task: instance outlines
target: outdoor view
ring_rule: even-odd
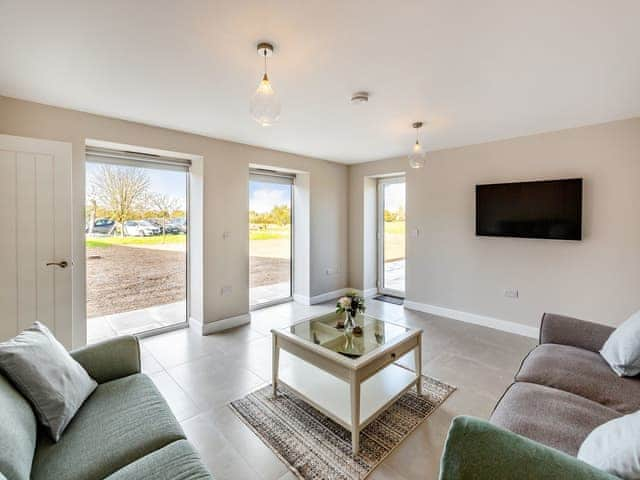
[[[383,243],[383,259],[384,267],[382,283],[383,290],[393,294],[404,295],[405,285],[405,182],[400,183],[384,183],[382,188],[383,202],[383,228],[384,232]]]
[[[118,335],[144,332],[186,321],[186,302],[187,172],[174,170],[95,163],[87,163],[86,178],[86,228],[88,341],[93,342]]]
[[[284,179],[284,183],[278,183],[279,179],[265,176],[262,182],[257,174],[252,176],[249,187],[250,201],[249,224],[250,250],[250,302],[252,306],[287,298],[292,295],[291,286],[291,214],[292,184],[290,179]]]

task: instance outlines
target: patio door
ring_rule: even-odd
[[[124,334],[144,336],[186,326],[188,317],[188,264],[189,160],[161,157],[89,147],[86,156],[86,190],[87,318],[87,335],[89,343]]]
[[[405,298],[405,293],[405,195],[406,185],[404,177],[378,179],[378,289],[379,293]]]
[[[68,143],[4,135],[0,135],[0,218],[3,232],[0,236],[0,263],[2,270],[0,277],[0,342],[14,336],[37,320],[47,325],[67,348],[73,347],[72,268],[74,264],[72,254],[72,195],[71,178],[72,146]]]
[[[292,300],[293,270],[293,227],[292,223],[294,176],[283,173],[259,170],[250,172],[249,189],[250,287],[250,308],[254,309]]]

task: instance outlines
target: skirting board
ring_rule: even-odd
[[[223,319],[216,321],[204,324],[190,316],[189,322],[189,326],[203,335],[219,332],[243,325],[250,323],[251,318],[249,313]]]
[[[465,322],[511,333],[533,338],[538,338],[539,334],[538,328],[528,326],[509,321],[497,319],[492,317],[485,316],[427,304],[406,300],[403,305],[407,309],[414,310],[445,317]]]
[[[350,292],[354,291],[366,298],[371,297],[377,294],[377,289],[374,288],[363,291],[351,288],[345,288],[333,291],[311,297],[295,294],[293,298],[295,302],[305,305],[313,305],[323,303],[330,300],[336,299]]]

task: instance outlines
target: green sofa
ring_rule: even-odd
[[[39,427],[30,405],[5,377],[0,374],[0,480],[38,480],[45,479],[68,480],[140,480],[145,479],[168,480],[210,480],[212,477],[189,442],[165,401],[149,377],[141,373],[139,344],[135,337],[126,335],[71,352],[73,356],[99,384],[97,388],[81,407],[58,443],[54,443],[46,432]]]

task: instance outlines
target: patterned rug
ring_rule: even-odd
[[[264,387],[238,400],[231,402],[230,407],[299,478],[305,480],[363,480],[418,426],[446,400],[449,395],[455,391],[455,387],[423,375],[423,396],[419,397],[413,388],[402,396],[360,433],[360,453],[354,458],[351,452],[351,433],[312,407],[284,386],[279,386],[277,399],[272,398],[271,385]]]

